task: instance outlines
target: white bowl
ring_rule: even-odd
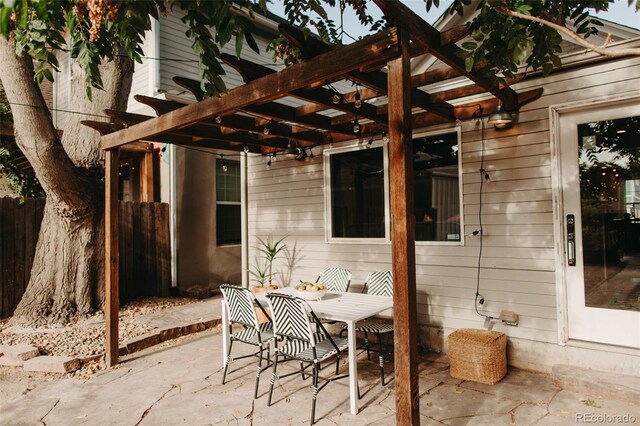
[[[309,291],[295,290],[296,295],[301,298],[308,301],[320,300],[327,292],[329,290],[325,289],[323,290],[313,291]]]

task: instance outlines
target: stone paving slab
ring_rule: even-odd
[[[119,367],[95,375],[88,380],[63,379],[42,385],[27,393],[0,403],[0,424],[102,425],[106,424],[131,425],[221,424],[278,426],[282,424],[300,425],[309,424],[311,401],[310,380],[302,381],[299,375],[279,380],[274,395],[274,405],[267,407],[270,369],[261,378],[258,399],[253,400],[256,360],[250,358],[234,361],[228,383],[221,385],[222,367],[220,332],[209,330],[173,340],[123,357]],[[560,390],[548,376],[510,368],[508,375],[496,385],[488,386],[453,378],[449,375],[447,357],[439,355],[422,357],[419,365],[421,425],[563,425],[575,423],[576,413],[628,414],[640,419],[640,406],[621,401],[592,398],[585,392],[576,393]],[[395,384],[393,380],[393,362],[385,364],[385,373],[391,380],[387,386],[380,386],[378,366],[361,354],[358,358],[359,382],[362,395],[359,415],[350,415],[347,381],[332,382],[318,394],[317,425],[395,425]],[[188,315],[203,317],[220,306],[219,299],[203,305],[203,311],[193,310]],[[234,346],[234,355],[248,354],[251,348],[238,344]],[[176,326],[159,318],[157,322],[167,328]]]
[[[556,384],[564,389],[576,391],[587,391],[591,394],[605,398],[618,399],[630,402],[640,406],[640,377],[625,375],[615,375],[610,373],[564,365],[557,365],[552,368],[553,379]]]
[[[24,361],[23,368],[26,371],[37,372],[60,373],[67,373],[77,371],[81,366],[81,361],[76,358],[68,356],[38,356]]]

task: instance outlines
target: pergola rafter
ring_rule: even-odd
[[[311,37],[303,38],[300,31],[288,26],[282,26],[282,32],[303,50],[305,60],[279,71],[230,56],[223,56],[224,61],[240,73],[245,83],[218,97],[205,98],[198,81],[176,76],[175,82],[192,93],[197,102],[189,104],[138,96],[137,100],[152,107],[159,117],[153,117],[110,110],[105,112],[114,122],[105,124],[85,123],[102,133],[102,147],[106,152],[106,235],[107,339],[106,362],[110,367],[118,362],[118,334],[117,305],[118,289],[117,164],[120,148],[139,141],[148,141],[233,151],[247,150],[265,155],[284,151],[292,141],[298,147],[308,147],[388,133],[391,188],[392,256],[394,279],[395,360],[397,423],[402,424],[420,424],[417,406],[418,383],[415,353],[416,348],[415,263],[414,255],[415,229],[410,215],[413,210],[412,153],[412,129],[472,118],[480,111],[485,115],[495,112],[500,101],[508,111],[516,111],[523,105],[540,97],[542,89],[518,93],[508,86],[502,87],[483,76],[484,64],[479,64],[469,73],[456,55],[460,48],[454,44],[468,34],[461,26],[442,34],[396,0],[374,0],[387,17],[399,25],[340,48],[325,44]],[[429,52],[446,65],[442,68],[411,77],[410,58]],[[356,90],[341,94],[342,100],[336,105],[331,99],[334,93],[327,85],[346,80],[358,83],[357,90],[363,103],[359,109],[354,106]],[[472,82],[455,89],[429,93],[422,88],[448,80],[464,78]],[[291,97],[305,101],[306,105],[294,106],[278,100]],[[462,103],[463,97],[484,94],[488,97]],[[359,132],[353,133],[353,117],[362,120]],[[271,127],[268,136],[263,131],[267,124]]]

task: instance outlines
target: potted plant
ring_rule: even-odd
[[[257,292],[273,290],[278,288],[278,285],[273,283],[273,263],[281,252],[286,249],[286,245],[284,241],[286,236],[276,241],[271,234],[265,239],[257,237],[260,244],[255,247],[262,255],[262,260],[257,256],[254,264],[249,272],[257,285],[252,288],[252,291]]]

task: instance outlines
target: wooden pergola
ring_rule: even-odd
[[[159,116],[154,117],[109,110],[105,112],[113,119],[111,123],[84,122],[102,132],[102,147],[106,152],[106,310],[106,360],[108,367],[118,363],[118,159],[120,150],[131,149],[145,150],[150,142],[258,153],[265,155],[282,152],[290,147],[305,148],[354,139],[354,119],[360,123],[360,135],[389,134],[389,148],[392,236],[392,269],[394,277],[395,371],[397,424],[419,424],[415,250],[415,226],[413,214],[413,174],[412,129],[467,119],[477,115],[480,106],[484,114],[493,113],[500,102],[506,111],[516,111],[523,105],[540,97],[542,89],[519,93],[507,86],[502,87],[483,77],[483,64],[478,65],[471,73],[466,71],[456,43],[467,35],[465,27],[441,33],[397,0],[374,0],[394,26],[386,30],[346,46],[337,48],[311,37],[305,37],[302,31],[287,25],[280,25],[280,32],[301,50],[304,61],[277,72],[267,67],[226,55],[222,59],[241,74],[246,83],[218,97],[203,98],[199,82],[176,77],[174,81],[194,94],[198,102],[187,104],[136,95],[136,100],[152,107]],[[411,75],[410,59],[429,52],[446,66],[418,75]],[[430,94],[421,87],[464,76],[472,82],[462,87]],[[334,104],[331,84],[344,80],[355,81],[357,90],[341,94],[341,102]],[[486,93],[493,95],[490,99],[468,105],[449,103],[459,98]],[[307,103],[296,108],[275,101],[287,96],[303,100]],[[359,108],[354,105],[357,97],[363,102]],[[267,135],[263,130],[266,124],[270,127]]]

